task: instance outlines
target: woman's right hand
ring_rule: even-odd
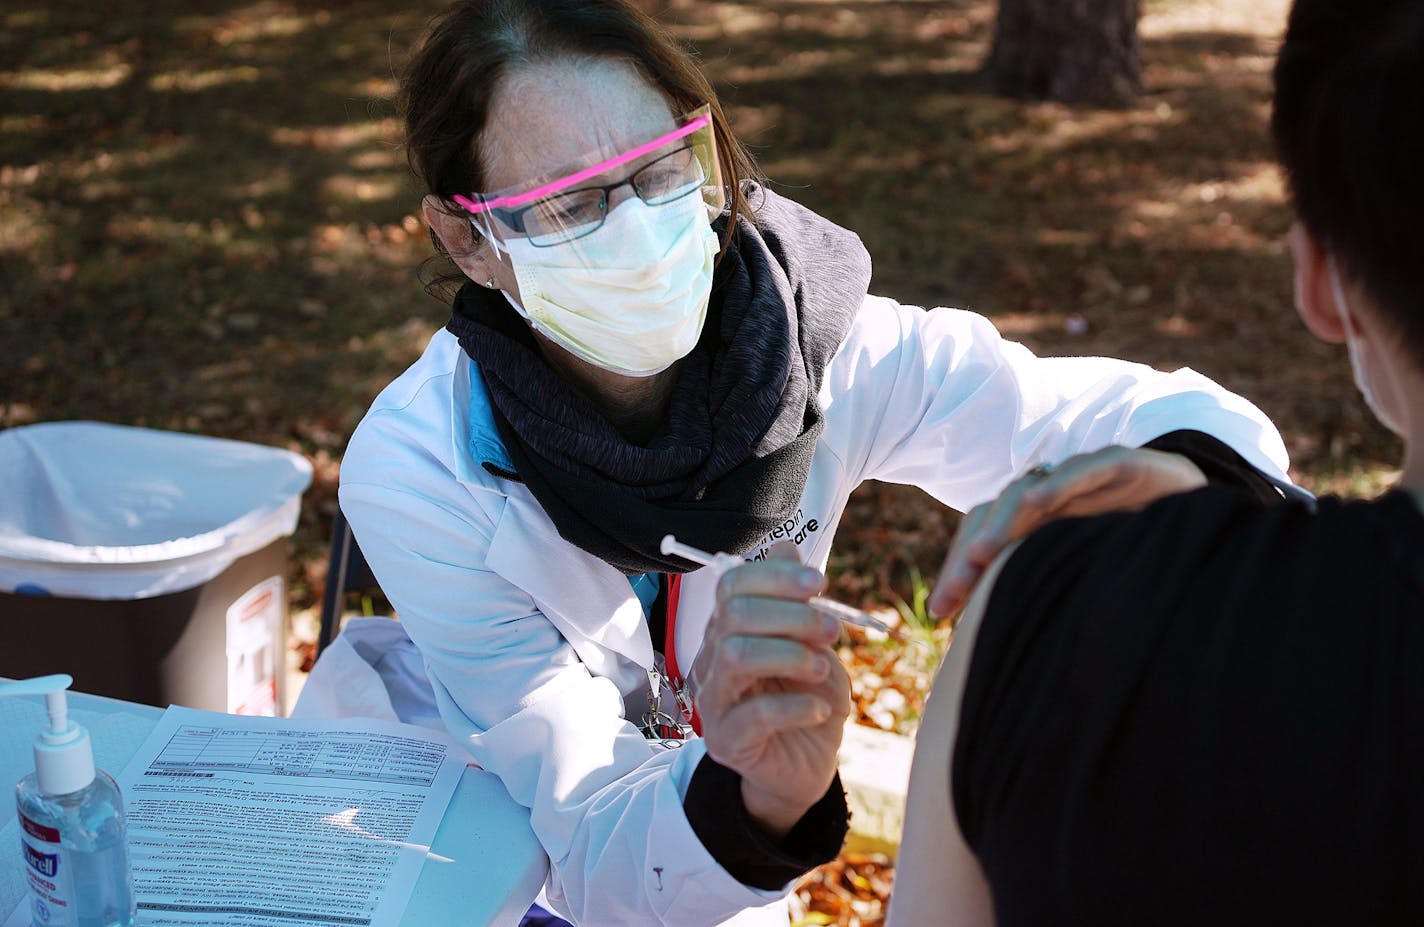
[[[769,559],[732,568],[719,581],[716,606],[690,678],[709,756],[741,775],[743,800],[750,815],[774,838],[780,839],[825,793],[834,778],[844,724],[851,708],[849,676],[832,649],[840,634],[839,621],[815,611],[805,603],[822,589],[823,575],[797,562],[794,545],[784,544],[774,549]]]

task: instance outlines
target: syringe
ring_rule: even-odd
[[[826,597],[816,596],[808,600],[807,604],[814,610],[853,625],[878,631],[896,640],[928,647],[926,643],[907,634],[902,628],[890,626],[864,611]],[[670,534],[663,537],[660,547],[662,554],[677,556],[695,563],[724,570],[747,563],[743,558],[723,552],[712,554],[679,542]]]

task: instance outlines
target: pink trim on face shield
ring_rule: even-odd
[[[573,185],[630,162],[672,142],[690,135],[711,124],[710,114],[702,114],[677,129],[607,160],[555,180],[529,191],[500,197],[482,203],[478,203],[460,194],[452,195],[455,201],[473,215],[501,207],[509,208],[517,207],[565,189]]]

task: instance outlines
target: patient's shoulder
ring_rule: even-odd
[[[1141,512],[1069,519],[1050,523],[1026,539],[1002,572],[987,612],[1088,611],[1166,614],[1229,595],[1244,608],[1250,600],[1279,593],[1282,584],[1310,586],[1316,580],[1330,581],[1324,566],[1331,561],[1371,561],[1368,551],[1397,530],[1396,499],[1349,503],[1327,498],[1314,505],[1292,500],[1263,506],[1255,495],[1233,487],[1212,486],[1162,499]]]

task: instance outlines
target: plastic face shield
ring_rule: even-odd
[[[610,212],[635,195],[649,206],[659,206],[692,196],[700,197],[711,220],[723,210],[724,196],[709,110],[705,106],[678,120],[678,128],[620,152],[606,147],[590,153],[576,163],[527,180],[516,188],[451,197],[468,212],[474,227],[504,252],[515,238],[540,249],[578,241],[602,228]]]

